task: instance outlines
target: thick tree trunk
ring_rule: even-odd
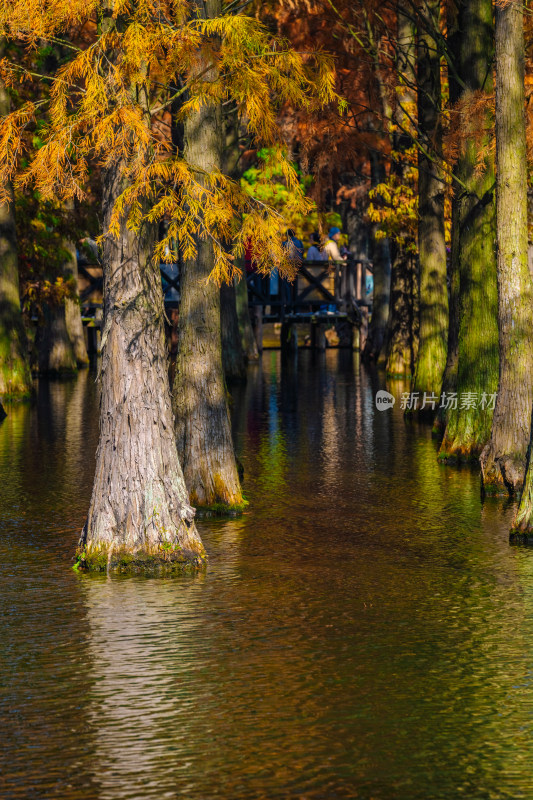
[[[533,327],[532,312],[533,302],[532,283],[528,265],[526,132],[525,122],[523,13],[521,4],[514,0],[503,6],[495,6],[496,70],[496,149],[497,171],[496,199],[497,203],[498,279],[498,313],[500,364],[498,392],[492,424],[491,438],[480,457],[485,492],[514,494],[521,489],[525,475],[526,455],[530,437],[531,410],[533,406]]]
[[[75,359],[78,367],[83,367],[88,366],[89,362],[84,335],[79,302],[75,299],[67,299],[65,305],[65,316],[67,331],[72,347]],[[77,297],[77,289],[78,271],[75,245],[71,242],[66,242],[64,246],[70,254],[70,258],[64,269],[66,277],[72,277],[75,281]]]
[[[175,442],[164,333],[163,297],[159,270],[151,259],[153,233],[148,226],[137,236],[123,222],[118,239],[105,237],[103,251],[104,285],[104,329],[102,334],[100,428],[94,487],[88,516],[79,545],[78,557],[82,566],[97,569],[114,569],[120,571],[169,571],[202,563],[205,553],[194,524],[194,510],[190,507]],[[103,214],[105,230],[109,227],[111,210],[121,191],[120,164],[103,171]]]
[[[456,175],[459,180],[454,187],[458,200],[459,322],[457,389],[457,407],[450,409],[439,458],[454,461],[476,460],[490,437],[494,400],[497,389],[498,371],[497,284],[495,246],[494,165],[487,134],[487,153],[481,174],[479,168],[479,154],[473,141],[465,141],[456,168]],[[492,6],[490,0],[470,0],[459,8],[458,71],[465,85],[462,96],[466,101],[471,92],[478,91],[490,93],[492,86],[491,50],[492,46]]]
[[[0,397],[11,398],[27,397],[32,393],[32,383],[27,352],[27,344],[20,304],[16,231],[13,202],[8,205],[0,205]],[[0,80],[0,116],[9,113],[10,103],[8,93]],[[0,38],[0,60],[3,55],[4,41]]]
[[[244,275],[237,282],[235,288],[238,320],[242,345],[245,355],[249,361],[256,361],[260,358],[255,337],[251,322],[248,299],[248,292],[246,279]]]
[[[446,279],[446,255],[444,225],[444,188],[441,172],[435,159],[441,155],[441,111],[440,58],[432,31],[439,31],[440,0],[430,0],[424,7],[424,19],[419,28],[417,54],[418,100],[418,122],[421,133],[421,143],[428,155],[418,150],[418,185],[419,205],[418,236],[419,260],[419,343],[414,385],[414,392],[433,394],[439,397],[447,356],[448,298]]]
[[[243,502],[232,439],[222,362],[220,316],[220,291],[215,282],[208,280],[214,264],[212,242],[197,238],[197,259],[184,262],[180,284],[181,294],[177,360],[173,394],[178,449],[190,498],[191,504],[217,512],[242,510]],[[185,154],[188,162],[208,172],[221,166],[221,108],[204,105],[196,112],[189,115],[185,122]],[[207,0],[202,7],[196,5],[198,15],[214,16],[220,9],[219,0]]]
[[[225,376],[228,381],[246,381],[246,359],[242,344],[237,314],[235,286],[233,282],[229,284],[223,284],[220,288],[220,317],[222,344],[222,352],[223,368]]]
[[[193,505],[216,511],[240,510],[243,503],[232,440],[222,362],[220,322],[220,294],[216,283],[207,280],[213,266],[213,250],[210,242],[198,240],[198,260],[185,262],[181,277],[181,297],[178,333],[178,351],[173,393],[178,451],[182,462],[187,487]]]

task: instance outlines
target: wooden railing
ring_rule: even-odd
[[[282,278],[278,275],[264,276],[257,273],[247,274],[250,306],[263,306],[265,320],[282,320],[288,317],[302,317],[322,311],[329,314],[342,315],[370,305],[371,299],[366,292],[366,274],[371,272],[371,263],[366,261],[349,259],[341,262],[305,261],[299,266],[297,276],[292,282]]]

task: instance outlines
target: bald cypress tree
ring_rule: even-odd
[[[492,87],[493,17],[491,0],[470,0],[458,4],[457,32],[453,45],[454,65],[460,80],[458,96],[462,125],[459,156],[455,169],[454,189],[456,208],[453,219],[456,226],[455,257],[458,274],[458,322],[457,399],[450,404],[439,458],[450,461],[464,461],[477,460],[490,437],[494,397],[497,390],[498,364],[495,185],[494,157],[490,148],[491,126],[490,98]]]
[[[333,74],[328,59],[317,55],[318,71],[284,42],[273,42],[272,35],[254,19],[243,15],[190,18],[190,4],[172,0],[146,0],[125,4],[118,0],[60,0],[52,5],[32,0],[16,0],[0,6],[0,34],[25,39],[30,48],[50,37],[67,36],[84,23],[95,37],[83,50],[73,45],[64,64],[48,78],[51,86],[47,109],[30,101],[0,119],[0,202],[7,202],[6,186],[15,176],[22,186],[33,185],[44,199],[82,196],[91,164],[100,163],[103,201],[104,324],[102,334],[100,432],[92,499],[78,549],[78,564],[84,568],[130,570],[172,570],[201,565],[206,554],[196,528],[176,448],[164,337],[164,313],[159,260],[174,257],[178,236],[191,278],[208,297],[219,298],[219,283],[234,276],[233,264],[248,238],[262,258],[263,269],[273,260],[281,270],[290,268],[280,244],[280,217],[267,206],[256,203],[238,184],[224,177],[208,150],[206,163],[194,149],[199,141],[211,142],[213,127],[197,128],[203,114],[213,114],[228,97],[239,105],[255,140],[266,145],[295,193],[295,204],[303,214],[309,208],[286,152],[276,118],[277,103],[313,104],[338,100],[333,90]],[[159,133],[162,114],[173,107],[177,96],[187,98],[176,113],[187,130],[187,152],[175,151]],[[48,115],[43,144],[35,153],[25,152],[26,129],[36,121],[37,110]],[[205,358],[208,365],[219,364],[220,350],[219,308],[215,299],[217,339],[213,340],[218,356]],[[162,220],[168,221],[167,234],[156,244],[155,229]],[[3,71],[19,76],[20,65],[3,64]],[[205,429],[203,447],[212,447],[211,429]],[[218,373],[206,376],[219,388]],[[198,322],[209,327],[214,314]]]
[[[522,488],[525,471],[527,450],[530,438],[530,420],[533,403],[533,289],[528,263],[526,125],[525,121],[523,12],[521,4],[513,0],[505,5],[495,5],[496,75],[496,124],[498,283],[499,372],[498,394],[495,405],[490,439],[481,456],[483,483],[486,493],[515,494]]]
[[[11,181],[7,181],[5,185],[6,198],[0,204],[0,397],[17,398],[28,396],[31,392],[32,385],[27,350],[26,336],[24,329],[20,303],[16,227],[13,203],[13,191]],[[10,100],[7,88],[0,78],[0,117],[10,113]],[[0,37],[0,59],[5,55],[5,39]]]

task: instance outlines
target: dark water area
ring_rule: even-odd
[[[0,797],[4,800],[129,800],[147,798],[258,800],[264,798],[398,800],[533,798],[533,551],[508,547],[508,528],[513,509],[493,500],[481,503],[477,472],[438,466],[435,443],[426,428],[405,422],[400,408],[377,411],[373,396],[383,381],[360,368],[356,356],[331,350],[324,355],[300,354],[298,362],[281,365],[279,352],[265,352],[261,366],[251,368],[247,385],[234,391],[232,411],[237,449],[246,471],[247,512],[238,520],[204,520],[198,524],[210,557],[207,573],[170,580],[78,575],[69,567],[89,502],[97,434],[97,393],[92,372],[67,383],[41,382],[34,405],[14,407],[0,427]]]

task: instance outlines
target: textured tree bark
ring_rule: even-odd
[[[44,320],[38,331],[38,372],[43,375],[66,375],[75,373],[77,369],[76,359],[67,328],[66,311],[66,304],[62,302],[58,304],[45,304],[43,310]]]
[[[260,358],[255,337],[251,322],[248,300],[248,290],[244,274],[237,282],[235,287],[238,319],[242,345],[245,355],[249,361],[256,361]]]
[[[531,410],[533,406],[533,322],[531,313],[533,302],[532,283],[528,263],[526,129],[525,124],[523,6],[514,0],[503,6],[495,6],[496,75],[496,152],[497,174],[496,195],[497,211],[499,363],[499,383],[490,440],[480,456],[484,490],[489,493],[514,494],[520,490],[524,480],[527,450],[530,438]]]
[[[65,305],[65,318],[68,335],[71,342],[73,353],[78,367],[83,367],[88,366],[89,362],[83,330],[80,305],[78,301],[74,299],[67,299]],[[71,242],[66,242],[64,245],[70,254],[70,259],[65,265],[65,276],[73,278],[77,288],[78,273],[76,253],[75,245]]]
[[[424,7],[422,13],[425,18],[419,27],[417,53],[418,104],[418,123],[421,134],[421,142],[428,155],[418,150],[418,185],[419,207],[418,233],[419,267],[419,342],[414,384],[414,392],[440,394],[447,355],[448,306],[446,255],[444,225],[444,186],[440,169],[434,158],[441,156],[441,105],[440,58],[432,31],[439,31],[440,0],[430,0]]]
[[[220,288],[220,317],[222,344],[222,352],[223,368],[225,376],[228,381],[246,381],[246,359],[242,343],[237,314],[235,286],[233,282],[229,284],[223,284]]]
[[[490,437],[493,410],[491,400],[497,391],[498,371],[497,285],[495,247],[495,212],[494,193],[495,177],[493,157],[488,146],[481,174],[479,168],[479,155],[473,141],[465,141],[456,168],[457,181],[454,188],[457,195],[459,286],[459,325],[457,381],[457,407],[449,409],[447,424],[439,455],[440,460],[465,461],[477,460]],[[464,83],[463,96],[466,100],[472,91],[490,92],[492,87],[492,6],[490,0],[470,0],[460,4],[457,43],[457,69]]]
[[[0,397],[13,398],[28,397],[33,389],[27,353],[27,344],[20,305],[16,230],[13,201],[8,205],[0,205]],[[10,103],[9,94],[0,80],[0,116],[9,113]],[[4,40],[0,38],[0,60],[4,50]]]
[[[180,285],[181,295],[178,334],[178,349],[173,395],[178,449],[191,502],[195,506],[218,512],[242,510],[243,502],[232,439],[222,360],[220,317],[220,291],[215,282],[208,280],[214,264],[214,254],[211,242],[197,238],[197,259],[184,262]],[[204,105],[196,112],[189,115],[185,122],[185,154],[188,162],[207,172],[221,165],[221,111],[219,107]],[[208,0],[194,5],[199,16],[215,16],[220,9],[219,0]]]
[[[210,242],[198,240],[198,260],[185,262],[181,278],[181,296],[176,371],[173,393],[178,451],[182,463],[190,500],[193,505],[216,511],[241,510],[243,502],[232,440],[222,362],[220,322],[220,293],[216,284],[207,280],[213,266],[213,254]]]
[[[194,510],[190,507],[175,442],[163,323],[164,317],[162,288],[158,267],[151,259],[153,232],[148,226],[137,236],[123,222],[118,239],[105,237],[103,249],[104,288],[104,327],[102,336],[100,426],[94,487],[88,516],[78,547],[78,562],[82,567],[123,571],[171,571],[201,564],[206,554],[194,524]],[[112,208],[122,189],[121,164],[103,170],[103,210],[104,230],[108,230]]]

